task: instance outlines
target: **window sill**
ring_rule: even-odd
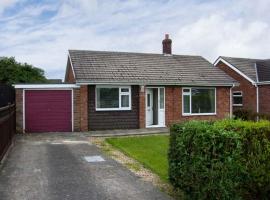
[[[238,107],[242,107],[244,105],[242,104],[233,104],[233,106]]]
[[[182,116],[213,116],[217,114],[215,113],[205,113],[191,114],[183,114],[182,112]]]

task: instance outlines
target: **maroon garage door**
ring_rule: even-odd
[[[59,132],[72,131],[72,121],[71,123],[72,117],[72,109],[71,90],[25,90],[25,132]]]

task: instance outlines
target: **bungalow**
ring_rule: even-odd
[[[164,49],[162,54],[94,51],[78,50],[70,50],[68,56],[65,79],[65,84],[51,85],[17,85],[17,128],[24,132],[67,131],[80,131],[114,129],[131,129],[169,126],[172,123],[192,119],[220,119],[231,115],[231,89],[236,81],[221,70],[200,56],[173,55],[171,50],[172,42],[167,33],[162,43]]]
[[[266,114],[270,114],[270,60],[242,58],[238,58],[226,57],[221,56],[215,61],[214,65],[218,68],[222,70],[230,76],[239,82],[239,85],[233,88],[233,110],[242,109],[246,109],[251,110],[254,112]]]

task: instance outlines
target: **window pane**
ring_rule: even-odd
[[[129,107],[129,95],[121,95],[121,107]]]
[[[97,88],[97,108],[119,108],[119,89],[117,88]]]
[[[160,88],[160,109],[164,109],[164,88]]]
[[[129,92],[129,88],[121,88],[121,92]]]
[[[237,104],[242,105],[243,101],[242,103],[242,97],[241,96],[239,97],[233,97],[233,104]]]
[[[240,96],[242,96],[242,93],[240,92],[234,92],[233,95]]]
[[[213,89],[198,89],[192,88],[192,113],[215,113],[215,90]]]
[[[190,89],[183,89],[184,94],[185,93],[189,93],[190,91]]]
[[[190,113],[190,97],[191,96],[187,95],[182,96],[184,97],[183,101],[184,99],[184,113]]]
[[[147,94],[147,107],[150,107],[150,94]]]

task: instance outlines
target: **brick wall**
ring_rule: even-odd
[[[80,88],[77,88],[73,89],[73,108],[74,116],[73,114],[74,124],[74,131],[80,131],[81,127],[81,123],[80,118],[81,114],[80,103],[81,96],[80,92]]]
[[[256,87],[252,85],[253,84],[246,79],[233,70],[225,64],[223,62],[219,62],[217,65],[217,67],[218,67],[233,78],[239,82],[241,84],[238,86],[233,88],[233,91],[242,91],[243,93],[243,106],[241,107],[237,106],[232,108],[235,110],[241,108],[253,110],[255,112],[257,112],[257,106]]]
[[[146,124],[145,119],[145,112],[146,114],[145,109],[145,90],[146,90],[145,86],[140,86],[139,91],[139,128],[145,128]]]
[[[180,87],[173,86],[169,86],[165,88],[166,98],[165,97],[166,104],[166,111],[165,109],[166,125],[168,126],[176,122],[180,122],[193,119],[204,120],[211,120],[222,119],[230,116],[230,88],[228,87],[217,87],[216,92],[216,106],[217,106],[216,110],[217,114],[216,115],[204,116],[182,116],[182,88]]]
[[[260,85],[259,88],[259,112],[261,113],[265,113],[270,114],[270,85]]]
[[[65,83],[75,83],[76,82],[73,72],[69,59],[68,60],[66,71],[65,79]]]
[[[23,133],[24,129],[23,131],[23,89],[16,89],[16,129],[17,133]]]

